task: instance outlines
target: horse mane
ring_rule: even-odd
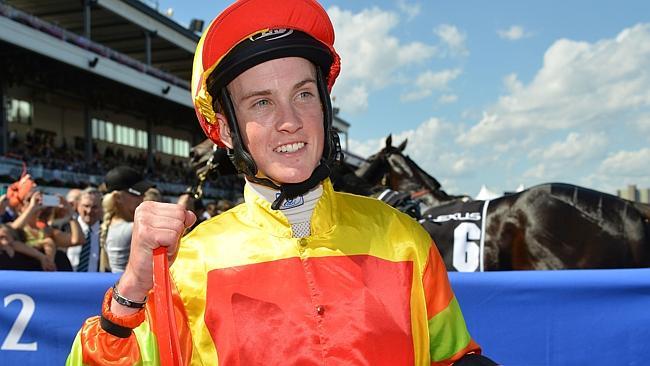
[[[399,155],[405,160],[407,164],[412,170],[416,176],[416,180],[418,180],[425,190],[428,190],[437,200],[442,201],[448,201],[457,198],[467,197],[465,196],[453,196],[446,193],[441,187],[441,185],[438,180],[429,174],[424,170],[407,155],[404,155],[398,152]]]
[[[442,190],[439,181],[425,171],[418,165],[407,155],[403,156],[409,165],[409,166],[414,167],[416,172],[419,176],[421,180],[425,183],[428,189],[433,190]]]

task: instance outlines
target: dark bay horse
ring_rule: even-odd
[[[650,206],[625,200],[612,195],[569,184],[555,183],[542,184],[518,193],[504,196],[488,201],[470,201],[467,196],[451,196],[444,192],[437,181],[402,153],[406,142],[394,148],[390,135],[383,149],[369,158],[359,173],[371,182],[382,183],[396,191],[407,192],[414,198],[421,198],[430,207],[424,211],[420,222],[434,239],[449,270],[468,271],[493,270],[619,268],[650,267]]]
[[[402,153],[407,141],[393,148],[390,135],[383,149],[369,158],[358,170],[346,164],[333,169],[332,180],[336,190],[369,196],[378,196],[386,187],[398,192],[386,201],[406,211],[413,208],[412,200],[421,201],[426,209],[414,215],[434,239],[449,270],[469,271],[498,270],[650,267],[650,206],[627,201],[611,195],[568,184],[554,183],[540,185],[521,192],[487,201],[473,201],[467,196],[453,196],[443,191],[439,182]],[[223,149],[214,149],[211,141],[207,140],[191,149],[190,165],[201,183],[211,176],[237,174]]]

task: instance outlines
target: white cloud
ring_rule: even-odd
[[[366,110],[368,106],[368,92],[366,86],[362,84],[358,84],[351,87],[345,95],[344,103],[339,103],[338,97],[336,100],[335,98],[336,103],[333,103],[337,106],[346,106],[345,110]]]
[[[515,41],[530,36],[530,33],[525,31],[523,27],[518,25],[513,25],[509,28],[504,30],[498,30],[497,33],[502,39],[506,39],[511,41]]]
[[[648,179],[650,175],[648,171],[648,162],[650,162],[650,148],[643,148],[636,151],[620,151],[609,156],[602,162],[599,168],[599,173],[611,176],[624,177],[639,177]]]
[[[425,171],[434,177],[444,182],[452,182],[472,174],[478,169],[483,160],[472,156],[456,146],[453,141],[455,136],[460,132],[460,125],[443,121],[437,118],[430,118],[414,129],[392,134],[393,145],[396,146],[406,139],[408,139],[405,153]],[[350,148],[353,153],[365,157],[372,155],[385,146],[385,138],[375,139],[362,142],[350,139]],[[457,188],[456,182],[442,188],[449,191]]]
[[[438,100],[438,103],[443,104],[449,104],[454,103],[458,100],[458,96],[454,94],[444,94],[440,96]]]
[[[454,173],[458,174],[462,174],[472,169],[473,167],[472,160],[470,157],[464,156],[457,156],[457,158],[453,160],[453,161],[451,165],[451,169]],[[447,154],[453,156],[457,154]]]
[[[424,99],[432,94],[434,90],[442,90],[446,89],[449,82],[457,78],[461,73],[461,69],[455,68],[457,69],[451,69],[435,72],[428,70],[417,77],[415,81],[415,89],[401,96],[401,101],[412,101]]]
[[[650,114],[646,115],[643,115],[638,118],[635,123],[636,127],[643,133],[650,134]]]
[[[534,159],[537,158],[561,164],[563,168],[566,161],[570,161],[572,165],[583,162],[601,155],[607,144],[607,136],[603,133],[591,133],[583,134],[576,132],[571,132],[564,141],[556,142],[545,148],[537,149],[533,150],[529,153],[529,157]]]
[[[398,9],[407,16],[407,20],[409,21],[413,19],[418,15],[420,14],[421,10],[421,4],[419,3],[409,3],[405,0],[398,0],[397,3]]]
[[[385,138],[375,139],[370,139],[362,141],[356,140],[351,138],[349,141],[349,150],[353,153],[364,158],[366,158],[378,152],[385,144]]]
[[[504,78],[504,84],[509,92],[511,93],[515,93],[519,92],[523,90],[523,84],[519,80],[516,74],[513,73],[508,75]]]
[[[581,128],[594,129],[611,127],[613,122],[620,124],[623,118],[628,119],[650,114],[650,59],[650,24],[642,24],[623,30],[615,39],[605,39],[594,43],[578,42],[564,39],[556,41],[546,52],[542,68],[528,85],[524,85],[514,76],[507,77],[506,81],[510,94],[501,97],[497,103],[486,110],[482,119],[457,140],[462,143],[499,145],[510,144],[510,148],[517,146],[511,141],[518,141],[535,136],[539,138],[550,131]]]
[[[369,94],[374,90],[382,89],[399,79],[397,74],[407,71],[411,67],[421,64],[438,52],[435,47],[421,42],[403,43],[392,33],[399,23],[399,16],[395,13],[376,8],[366,9],[356,13],[334,6],[328,9],[337,34],[335,46],[341,57],[342,70],[332,94],[337,96],[337,105],[347,113],[356,113],[364,111],[367,107]]]
[[[458,56],[467,56],[469,52],[465,45],[466,35],[460,31],[457,27],[447,24],[442,24],[434,29],[434,32],[449,49],[451,55]]]
[[[544,163],[540,163],[525,171],[523,175],[525,178],[529,178],[535,180],[547,180],[551,178],[547,172],[547,169],[545,164]]]
[[[595,186],[599,189],[614,194],[616,190],[628,186],[626,185],[634,184],[641,188],[646,188],[650,187],[650,174],[648,174],[648,162],[650,159],[650,148],[642,148],[638,150],[623,150],[612,153],[595,168],[593,173],[585,177],[581,180],[581,184],[588,186]]]
[[[427,45],[420,42],[413,42],[400,46],[397,50],[397,65],[405,65],[422,63],[425,60],[430,58],[436,51],[434,46]]]
[[[528,152],[529,164],[535,164],[523,173],[523,177],[532,179],[532,181],[546,181],[558,179],[566,179],[568,169],[572,170],[569,174],[584,170],[590,170],[589,166],[604,154],[608,141],[607,137],[603,132],[598,133],[592,132],[584,133],[570,132],[564,140],[554,142],[547,146],[536,148]]]

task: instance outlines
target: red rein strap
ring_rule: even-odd
[[[179,366],[183,365],[181,355],[179,338],[175,320],[172,298],[167,252],[167,248],[163,247],[158,247],[153,251],[154,287],[154,299],[156,320],[154,324],[158,344],[161,366]]]

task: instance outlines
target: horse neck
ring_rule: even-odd
[[[450,196],[442,190],[431,190],[428,188],[422,188],[422,189],[415,191],[411,193],[411,198],[415,200],[419,200],[429,207],[432,207],[444,204],[459,199],[456,197]]]
[[[411,177],[402,177],[392,180],[391,184],[394,190],[410,193],[413,199],[420,199],[428,205],[433,206],[439,205],[457,199],[458,197],[451,196],[441,189],[438,181],[423,170],[407,156],[401,156],[404,164],[406,164],[412,173]]]
[[[382,167],[382,160],[378,159],[373,160],[361,165],[359,168],[354,171],[355,175],[368,184],[372,186],[380,185],[385,173]]]

